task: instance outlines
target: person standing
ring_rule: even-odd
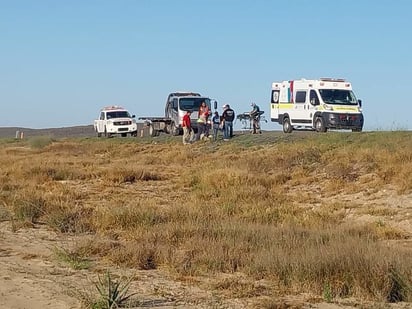
[[[235,113],[233,109],[231,109],[229,104],[227,104],[223,106],[223,111],[222,116],[223,120],[224,132],[224,141],[228,141],[233,135],[233,122],[235,118]]]
[[[187,111],[185,115],[183,117],[183,121],[182,125],[183,129],[183,144],[185,145],[190,144],[191,140],[191,131],[192,131],[190,115],[191,115],[191,111]]]
[[[197,131],[196,140],[202,140],[205,135],[206,131],[206,121],[204,116],[202,114],[197,120]]]
[[[215,111],[214,116],[212,118],[213,136],[213,140],[215,141],[217,140],[218,132],[220,128],[220,117],[218,111]]]
[[[252,134],[262,133],[260,127],[260,117],[261,115],[259,106],[254,103],[251,103],[252,109],[251,113],[250,111],[250,116],[252,121],[252,125],[253,131],[252,129]]]
[[[210,112],[209,108],[205,102],[204,100],[200,105],[198,113],[198,118],[204,117],[205,121],[206,123],[210,114]]]

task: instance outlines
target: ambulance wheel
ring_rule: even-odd
[[[290,119],[288,118],[284,118],[283,121],[283,132],[286,133],[291,133],[293,129],[292,124],[291,126]]]
[[[325,125],[324,121],[322,117],[318,117],[315,121],[315,130],[318,132],[326,132],[327,130],[326,126]]]

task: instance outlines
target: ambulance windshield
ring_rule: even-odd
[[[323,101],[327,104],[348,105],[356,105],[359,103],[358,102],[354,94],[351,90],[335,89],[320,89],[319,92],[321,96]]]

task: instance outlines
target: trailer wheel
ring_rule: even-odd
[[[352,129],[352,132],[362,132],[362,127],[358,128],[356,128]]]
[[[174,136],[178,136],[180,132],[179,128],[175,126],[175,123],[173,122],[171,122],[170,127],[171,128],[170,133]]]
[[[292,124],[291,126],[290,119],[287,117],[286,116],[283,120],[283,132],[286,133],[291,133],[293,129]]]
[[[152,137],[156,137],[160,135],[160,131],[155,129],[151,124],[149,127],[149,135]]]
[[[327,130],[326,125],[325,127],[324,119],[322,117],[318,117],[315,121],[315,130],[318,132],[326,132]]]
[[[171,132],[171,125],[169,124],[165,124],[164,128],[164,132],[167,134],[170,134]]]

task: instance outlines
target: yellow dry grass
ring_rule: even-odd
[[[180,139],[161,138],[155,143],[142,139],[115,139],[43,140],[39,143],[2,141],[0,152],[0,202],[3,214],[7,211],[20,226],[34,225],[41,222],[60,232],[78,235],[93,234],[93,240],[80,242],[75,250],[82,256],[101,259],[110,264],[142,269],[164,267],[179,277],[242,273],[246,279],[221,282],[210,287],[231,291],[236,296],[284,294],[298,291],[333,297],[360,297],[383,301],[411,300],[412,265],[411,250],[398,245],[396,241],[410,237],[412,230],[407,231],[387,223],[389,218],[410,212],[410,205],[397,205],[398,198],[412,195],[412,134],[408,132],[379,132],[356,134],[338,133],[281,135],[270,132],[259,136],[237,136],[229,143],[200,143],[189,146],[182,145]],[[264,278],[271,288],[247,284]],[[360,220],[366,215],[371,219],[367,221]]]

